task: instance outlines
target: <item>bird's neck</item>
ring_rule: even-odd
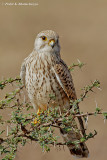
[[[44,52],[38,53],[34,50],[31,54],[38,60],[42,59],[41,60],[43,61],[46,60],[50,63],[54,63],[60,60],[58,59],[61,59],[60,54],[61,53],[48,52]]]

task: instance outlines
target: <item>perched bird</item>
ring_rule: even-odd
[[[22,64],[21,69],[20,76],[27,89],[28,95],[33,106],[36,110],[37,111],[41,109],[45,110],[48,106],[52,107],[59,106],[62,113],[64,110],[64,108],[70,108],[70,100],[75,100],[77,99],[75,89],[73,83],[72,77],[68,68],[64,61],[61,58],[60,54],[60,50],[59,37],[57,33],[51,30],[47,30],[39,33],[36,38],[35,41],[34,45],[34,49],[30,55],[26,58]],[[72,154],[79,157],[88,157],[89,152],[87,147],[85,143],[81,142],[78,146],[78,148],[76,148],[74,144],[67,144],[71,154]],[[65,142],[78,140],[82,137],[81,136],[80,132],[76,132],[73,129],[68,132],[67,133],[64,129],[60,129],[63,138]],[[83,135],[85,133],[82,119],[79,116],[79,121]],[[49,95],[55,95],[55,102],[50,101],[50,99]],[[68,126],[72,128],[72,123],[69,123],[65,125]],[[74,128],[78,129],[78,128],[74,119],[75,126]]]

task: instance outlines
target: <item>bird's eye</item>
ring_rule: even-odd
[[[44,36],[40,37],[42,38],[42,40],[46,41],[48,39]]]

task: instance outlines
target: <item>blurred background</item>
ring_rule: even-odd
[[[32,52],[34,44],[35,37],[40,31],[50,29],[55,31],[59,34],[60,38],[61,48],[61,54],[64,61],[69,65],[74,62],[76,63],[78,59],[87,64],[81,69],[76,69],[72,74],[74,82],[78,97],[79,97],[82,88],[87,84],[89,84],[96,79],[100,80],[102,90],[97,90],[93,93],[89,94],[89,98],[80,104],[81,111],[87,112],[86,111],[90,112],[95,110],[96,105],[95,100],[99,106],[104,110],[107,110],[106,102],[107,98],[107,0],[69,0],[68,1],[62,0],[44,0],[20,0],[21,3],[38,3],[38,6],[9,6],[1,4],[6,2],[10,3],[14,2],[18,3],[18,0],[0,0],[0,79],[5,78],[18,76],[20,72],[20,67],[23,60]],[[102,116],[93,117],[89,117],[88,129],[88,133],[93,131],[94,129],[98,131],[98,135],[94,139],[90,139],[87,143],[88,147],[90,151],[90,155],[89,160],[106,160],[107,154],[107,122],[104,123]],[[51,153],[42,153],[41,149],[38,144],[32,143],[33,144],[28,143],[24,148],[19,147],[15,160],[53,160],[59,160],[57,159],[66,160],[74,160],[75,158],[71,156],[67,148],[59,150],[52,148]],[[4,95],[0,94],[1,95],[0,99]]]

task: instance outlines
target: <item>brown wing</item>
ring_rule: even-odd
[[[69,70],[67,66],[63,61],[62,58],[55,66],[54,68],[57,75],[58,75],[57,78],[57,79],[65,92],[67,95],[69,99],[75,100],[77,98],[76,95],[76,94],[73,82],[72,77]],[[59,81],[58,79],[59,76]]]
[[[68,97],[68,98],[72,100],[76,100],[77,99],[75,90],[73,82],[72,77],[69,70],[67,66],[61,58],[54,67],[56,77],[59,83]],[[83,136],[85,133],[85,131],[82,118],[80,117],[78,117],[78,119],[80,124],[80,128],[82,132]],[[80,113],[79,111],[77,112]],[[78,109],[79,110],[79,106]]]

